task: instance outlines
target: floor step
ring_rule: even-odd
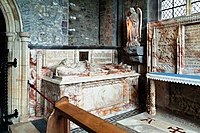
[[[9,126],[9,132],[12,133],[40,133],[36,127],[30,122],[26,122],[24,123],[20,123],[14,124]]]
[[[9,132],[12,133],[45,133],[46,131],[45,132],[46,128],[46,120],[42,119],[37,119],[39,120],[35,120],[28,122],[14,124],[9,126]]]
[[[184,120],[174,116],[169,115],[165,113],[157,113],[156,116],[151,116],[145,112],[140,114],[139,114],[123,120],[117,121],[117,126],[118,126],[126,130],[131,133],[134,131],[137,133],[171,133],[169,132],[176,133],[199,133],[200,129],[200,126],[190,122]]]

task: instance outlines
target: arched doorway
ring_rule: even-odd
[[[8,113],[8,104],[7,100],[8,96],[7,94],[8,90],[7,83],[7,56],[8,58],[7,44],[6,27],[5,20],[2,11],[0,11],[0,43],[0,130],[4,130],[5,126],[5,121],[7,121],[7,119],[5,119]]]
[[[23,32],[23,28],[21,15],[15,0],[0,0],[0,32],[2,32],[2,36],[1,34],[0,36],[2,39],[0,42],[0,59],[1,57],[5,57],[7,58],[7,62],[13,62],[16,57],[17,61],[17,65],[16,67],[12,66],[12,65],[8,67],[7,72],[4,73],[7,74],[7,94],[6,101],[8,103],[3,103],[3,105],[8,105],[7,109],[9,114],[13,113],[14,109],[18,109],[19,113],[19,117],[14,121],[26,121],[28,116],[28,84],[27,84],[29,77],[29,51],[28,46],[29,40],[29,36],[27,32]],[[3,56],[4,54],[2,52],[3,48],[7,50],[7,55]],[[6,83],[2,79],[2,83]],[[1,85],[1,80],[0,83]]]

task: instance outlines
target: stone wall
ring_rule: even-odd
[[[124,19],[129,8],[138,5],[143,11],[143,20],[145,20],[143,23],[143,37],[142,42],[146,42],[145,39],[146,33],[145,35],[146,19],[147,15],[146,14],[147,8],[146,1],[135,1],[127,0],[119,3],[117,0],[111,0],[107,1],[103,0],[86,0],[82,1],[78,0],[45,0],[41,1],[37,0],[16,0],[19,7],[23,21],[23,25],[24,31],[31,33],[31,40],[30,45],[38,45],[42,46],[51,45],[99,45],[99,44],[116,46],[117,45],[122,46],[126,41],[126,36],[125,23]],[[121,35],[124,36],[125,41],[119,39]],[[117,32],[120,31],[120,33]],[[120,36],[117,35],[120,34]]]
[[[23,21],[23,25],[24,31],[29,32],[31,36],[30,39],[31,39],[30,44],[33,45],[43,45],[41,46],[50,45],[67,45],[68,41],[67,39],[68,19],[68,1],[66,0],[61,2],[60,0],[46,0],[42,1],[36,0],[17,0],[17,3],[19,7]]]
[[[200,96],[199,98],[200,91],[200,87],[188,85],[176,84],[171,84],[170,87],[170,106],[171,110],[175,112],[180,113],[186,116],[191,116],[189,117],[199,119],[200,117]]]
[[[69,0],[70,4],[70,7],[69,14],[71,18],[70,21],[69,25],[69,29],[71,29],[71,31],[69,31],[69,45],[98,45],[99,43],[99,0]],[[76,17],[75,21],[72,17]]]
[[[100,3],[100,44],[105,45],[111,45],[116,46],[117,40],[116,35],[117,37],[117,4],[116,0],[101,0]]]
[[[89,0],[85,1],[75,0],[71,1],[67,0],[46,0],[42,1],[34,0],[17,0],[18,5],[22,16],[24,29],[27,32],[31,33],[31,38],[30,45],[36,46],[37,45],[43,46],[56,45],[99,45],[99,2],[96,0]]]
[[[186,117],[189,119],[199,119],[200,117],[200,100],[199,95],[200,91],[200,87],[188,85],[178,84],[174,83],[170,83],[158,81],[156,81],[156,104],[158,108],[166,110],[182,117]]]
[[[50,45],[99,45],[99,41],[102,44],[116,46],[118,42],[120,46],[123,41],[117,42],[117,40],[120,40],[118,34],[124,35],[124,39],[126,40],[126,35],[125,24],[124,20],[120,19],[120,17],[124,19],[129,8],[138,5],[143,11],[143,37],[142,42],[146,42],[145,40],[146,36],[145,32],[147,13],[146,15],[147,7],[147,2],[143,0],[141,1],[135,1],[127,0],[119,4],[118,0],[111,0],[107,1],[103,0],[86,0],[82,1],[78,0],[45,0],[41,1],[37,0],[16,0],[19,7],[23,21],[23,25],[24,31],[31,33],[31,45],[43,45],[41,46]],[[122,31],[124,33],[118,33],[118,31]]]

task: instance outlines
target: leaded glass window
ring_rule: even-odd
[[[196,13],[200,12],[200,0],[191,0],[191,10],[192,14],[195,13]]]
[[[162,19],[166,19],[175,17],[182,16],[186,15],[186,0],[162,0],[161,7],[161,14],[162,18],[161,16]]]
[[[166,19],[182,16],[188,15],[200,12],[200,0],[161,0],[161,19]]]

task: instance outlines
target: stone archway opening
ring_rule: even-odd
[[[29,39],[29,35],[27,32],[23,32],[23,28],[21,15],[18,7],[15,0],[0,0],[0,31],[2,34],[0,40],[0,59],[2,55],[3,56],[2,50],[5,49],[7,50],[7,62],[13,62],[15,58],[17,61],[17,63],[16,67],[12,66],[12,65],[7,68],[7,72],[4,74],[7,74],[7,95],[6,99],[7,109],[8,114],[9,114],[13,113],[16,108],[19,112],[19,117],[13,120],[16,122],[22,121],[26,121],[28,120],[29,112],[29,103],[28,90],[29,68],[29,51],[28,47]],[[2,37],[5,39],[1,39]],[[1,82],[0,80],[0,84],[1,86]],[[2,104],[5,105],[5,103]],[[6,94],[1,94],[4,95]]]
[[[7,45],[6,26],[4,17],[2,11],[0,10],[0,42],[0,130],[4,130],[2,129],[5,128],[4,124],[6,123],[4,122],[8,120],[6,119],[5,119],[8,114],[8,100],[7,102],[8,97],[7,92],[8,92],[7,81],[7,72],[8,74],[7,67],[7,60],[8,56]]]
[[[0,21],[1,19],[0,24],[0,56],[2,56],[2,54],[3,50],[7,49],[7,45],[6,32],[6,26],[4,17],[2,12],[0,9]]]

